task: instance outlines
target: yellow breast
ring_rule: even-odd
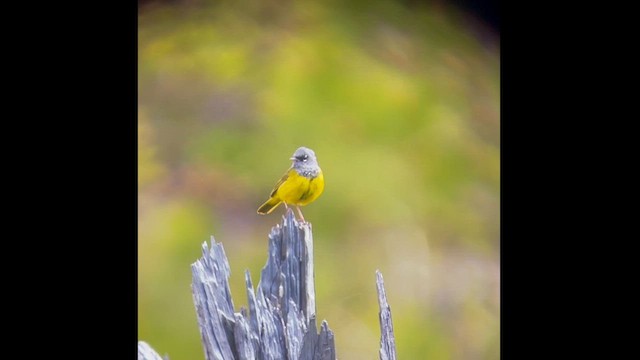
[[[306,205],[312,202],[320,196],[324,189],[324,178],[321,170],[318,176],[312,179],[307,178],[299,174],[293,169],[291,169],[286,180],[280,186],[277,191],[277,196],[283,201],[288,204],[297,205]]]

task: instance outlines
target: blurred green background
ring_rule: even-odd
[[[334,333],[339,359],[377,359],[380,335],[374,270],[381,269],[393,317],[398,355],[401,359],[499,359],[500,260],[500,145],[499,35],[465,12],[445,2],[407,5],[392,1],[189,1],[141,4],[138,17],[139,112],[138,117],[138,337],[172,359],[204,359],[190,287],[190,265],[201,256],[201,244],[213,235],[224,247],[232,269],[230,281],[236,309],[247,305],[243,274],[249,268],[256,285],[267,255],[267,238],[270,228],[281,220],[282,207],[265,217],[255,211],[290,164],[289,157],[299,145],[314,149],[326,178],[325,194],[302,211],[313,225],[318,320],[326,319]]]

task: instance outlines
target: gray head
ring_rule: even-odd
[[[294,161],[293,162],[292,166],[299,174],[308,177],[313,177],[317,176],[320,170],[314,151],[305,147],[301,147],[296,150],[290,160]]]

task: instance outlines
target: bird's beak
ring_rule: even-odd
[[[292,160],[292,161],[297,159],[295,157],[291,157],[290,160]]]

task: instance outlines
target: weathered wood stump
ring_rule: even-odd
[[[333,333],[329,328],[328,323],[323,320],[318,333],[316,320],[315,285],[314,280],[312,228],[310,223],[301,223],[296,220],[293,211],[289,209],[280,224],[272,228],[269,237],[267,264],[263,267],[258,285],[254,290],[250,274],[245,270],[245,281],[249,307],[235,312],[229,285],[230,268],[222,244],[211,238],[211,248],[206,242],[202,244],[203,256],[192,265],[192,291],[206,360],[337,360]],[[380,360],[396,360],[396,354],[391,315],[384,290],[381,272],[376,271],[378,298],[380,309],[381,341]],[[152,348],[144,349],[149,355],[141,355],[140,342],[138,359],[158,360]]]
[[[268,258],[255,291],[249,272],[245,272],[249,308],[235,313],[228,282],[230,270],[223,246],[212,238],[210,250],[205,242],[203,246],[203,257],[192,265],[193,280],[192,290],[207,360],[238,359],[279,359],[336,360],[333,333],[324,320],[319,333],[317,332],[313,261],[313,246],[311,225],[307,223],[298,223],[292,211],[288,211],[281,224],[275,226],[269,235]]]

